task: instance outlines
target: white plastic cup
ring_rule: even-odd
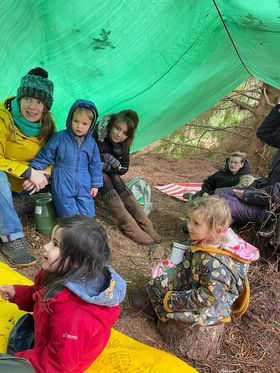
[[[171,251],[170,261],[174,264],[176,265],[182,262],[185,251],[188,249],[188,246],[185,245],[180,243],[174,242],[173,241],[172,253]]]

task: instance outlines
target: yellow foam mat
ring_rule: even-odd
[[[86,370],[87,373],[178,373],[194,373],[198,371],[196,370],[178,358],[170,354],[155,348],[148,346],[133,339],[113,329],[108,345],[98,359],[93,363],[91,367]],[[6,301],[0,297],[0,352],[6,352],[7,346],[7,341],[10,331],[17,319],[23,315],[23,311],[18,310],[17,306]],[[0,262],[0,284],[24,284],[31,285],[31,281],[14,270],[4,263]]]

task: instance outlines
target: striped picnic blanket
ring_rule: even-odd
[[[171,183],[173,184],[162,185],[164,186],[158,185],[153,187],[164,193],[179,200],[184,201],[186,200],[183,198],[183,194],[188,192],[191,193],[195,193],[200,190],[201,190],[201,187],[202,183]]]

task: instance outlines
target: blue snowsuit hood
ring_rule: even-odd
[[[91,135],[93,131],[97,121],[98,117],[98,111],[94,103],[88,100],[82,99],[77,99],[73,104],[70,109],[67,117],[66,124],[67,129],[71,131],[72,133],[72,119],[73,113],[78,107],[80,108],[84,108],[88,109],[92,111],[94,115],[94,119],[93,120],[90,128],[88,132],[85,136]]]

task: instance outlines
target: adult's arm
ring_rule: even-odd
[[[119,159],[121,166],[119,170],[116,172],[120,175],[124,175],[129,170],[130,160],[129,148],[126,153],[121,157]]]
[[[245,203],[255,205],[261,206],[267,209],[271,209],[273,205],[279,205],[280,197],[280,183],[275,183],[277,184],[267,186],[261,189],[249,188],[245,189],[243,194],[242,199]]]
[[[212,194],[216,188],[216,177],[218,172],[215,173],[211,175],[206,179],[204,181],[202,185],[201,189],[199,193],[201,196],[204,193]]]
[[[8,127],[7,128],[7,123],[0,116],[0,169],[8,174],[9,174],[18,178],[22,177],[22,174],[27,170],[29,166],[28,162],[17,160],[7,157],[6,152],[6,150],[7,140],[10,135],[10,131]]]
[[[280,148],[280,104],[279,104],[275,106],[264,120],[258,129],[256,134],[258,138],[268,145],[272,146],[276,148]]]

